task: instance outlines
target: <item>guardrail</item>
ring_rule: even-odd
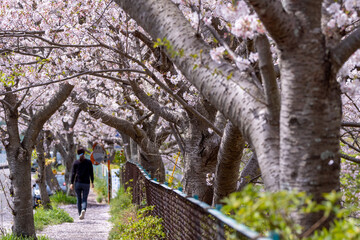
[[[154,179],[152,179],[140,165],[136,163],[127,162],[124,169],[121,172],[121,181],[125,188],[132,187],[133,203],[140,205],[145,204],[154,206],[153,214],[163,219],[163,224],[167,238],[165,239],[198,239],[221,240],[226,239],[230,235],[236,235],[236,239],[244,239],[273,240],[279,239],[279,235],[274,233],[271,237],[264,237],[242,224],[237,223],[235,220],[225,215],[218,210],[199,200],[194,197],[189,197],[180,190],[176,190],[169,187],[165,184],[161,184]]]

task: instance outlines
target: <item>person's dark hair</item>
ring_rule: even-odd
[[[77,154],[80,155],[81,154],[85,154],[85,150],[82,148],[81,148],[77,150]]]

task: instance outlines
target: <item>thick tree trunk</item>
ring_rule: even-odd
[[[295,51],[284,52],[281,56],[282,94],[280,138],[281,153],[280,158],[280,180],[282,189],[303,191],[314,196],[316,200],[321,201],[323,192],[329,192],[333,190],[339,190],[339,176],[340,168],[339,145],[341,118],[341,103],[339,86],[330,68],[330,63],[326,61],[326,49],[305,40],[301,45],[311,49],[305,57],[302,48]],[[321,216],[317,213],[313,216],[299,216],[299,223],[306,229],[313,225]],[[322,42],[321,36],[315,37],[308,36],[303,39],[317,39]]]
[[[184,169],[184,176],[182,181],[184,188],[184,192],[190,196],[197,195],[200,200],[210,204],[212,203],[213,193],[213,181],[207,182],[207,178],[211,177],[215,172],[218,152],[220,144],[220,137],[215,134],[210,134],[206,126],[203,125],[197,118],[193,117],[190,121],[190,127],[185,140],[185,153],[184,160],[185,164]]]
[[[164,169],[164,166],[161,157],[160,153],[155,151],[151,153],[146,153],[139,149],[139,155],[138,153],[139,162],[148,172],[152,178],[158,178],[156,179],[162,182],[166,181],[165,180],[165,176],[163,172],[159,171],[160,169]],[[161,164],[160,168],[157,163],[161,163]]]
[[[37,182],[39,186],[41,199],[41,203],[45,209],[51,209],[50,200],[46,187],[46,176],[45,171],[46,165],[45,161],[44,140],[43,132],[41,131],[38,136],[36,145],[35,146],[37,154],[37,162],[39,166],[38,173],[38,179],[35,181]]]
[[[10,173],[10,178],[12,186],[13,192],[13,199],[14,219],[13,232],[18,236],[35,236],[35,230],[33,216],[32,200],[31,185],[31,150],[30,152],[26,150],[19,144],[14,143],[11,147],[6,147],[7,157],[9,165]]]
[[[218,155],[215,175],[214,192],[213,201],[213,205],[220,203],[220,200],[227,196],[231,193],[236,191],[238,178],[239,178],[239,169],[245,142],[239,129],[230,122],[228,122],[223,134],[219,151]]]

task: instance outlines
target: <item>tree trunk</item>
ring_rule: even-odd
[[[53,133],[52,133],[49,131],[45,131],[45,138],[46,154],[46,158],[50,159],[51,158],[55,159],[55,162],[52,164],[45,164],[45,168],[46,182],[47,184],[53,192],[61,191],[61,189],[58,182],[56,177],[55,177],[53,172],[52,170],[52,166],[56,167],[57,166],[56,151],[57,151],[55,147],[53,152],[54,156],[51,156],[50,149],[51,151],[51,144],[54,139],[53,137]]]
[[[325,49],[304,40],[301,46],[307,46],[308,51],[305,57],[303,49],[299,49],[283,53],[281,57],[282,99],[280,121],[280,149],[280,181],[282,189],[303,191],[314,196],[315,200],[321,201],[323,193],[340,189],[339,178],[340,168],[339,145],[341,118],[341,107],[340,90],[335,77],[331,72],[330,65],[326,60]],[[298,216],[298,222],[306,229],[310,227],[319,219],[321,214],[314,214],[305,216]],[[303,39],[314,39],[309,36]],[[318,36],[318,41],[323,41]]]
[[[130,139],[130,149],[131,159],[137,161],[138,161],[138,155],[137,157],[138,151],[137,144],[131,137]]]
[[[214,192],[213,201],[213,205],[221,202],[219,201],[233,192],[236,191],[237,185],[237,181],[239,177],[239,169],[245,142],[239,129],[230,122],[228,122],[223,134],[220,147],[218,154],[217,164],[216,168],[215,177]]]
[[[7,157],[9,165],[10,173],[10,178],[12,186],[13,192],[13,200],[14,218],[13,233],[18,236],[35,236],[35,230],[33,216],[32,200],[31,185],[31,153],[26,150],[19,144],[14,144],[10,143],[12,147],[6,147]]]
[[[130,147],[130,137],[128,135],[121,133],[120,132],[121,136],[124,146],[123,145],[124,151],[124,153],[127,161],[132,159]]]
[[[47,165],[45,165],[45,169],[46,181],[47,185],[49,186],[51,190],[55,192],[62,191],[57,179],[54,174],[51,167],[51,164]]]
[[[31,189],[31,154],[34,147],[37,136],[45,123],[63,103],[72,91],[73,86],[68,84],[62,84],[59,91],[50,99],[48,103],[38,110],[31,120],[26,130],[22,141],[20,138],[18,123],[19,114],[18,109],[11,106],[18,106],[17,102],[16,95],[12,93],[6,94],[4,99],[10,105],[5,105],[5,115],[8,137],[8,144],[5,144],[5,148],[7,153],[7,159],[9,164],[11,185],[13,190],[13,197],[14,220],[13,233],[17,236],[29,236],[36,237],[35,233],[33,213],[33,209]],[[11,90],[9,87],[7,90]]]
[[[185,193],[191,196],[197,195],[200,200],[210,204],[212,203],[213,193],[213,188],[212,175],[215,174],[215,170],[220,141],[220,137],[214,133],[210,134],[207,127],[195,117],[190,115],[190,126],[188,131],[184,140],[186,147],[184,159],[185,164],[184,171],[184,176],[182,181]]]
[[[51,209],[50,200],[46,187],[46,176],[45,171],[46,165],[45,161],[44,140],[43,132],[41,131],[38,136],[36,146],[35,144],[37,155],[37,162],[39,166],[38,173],[38,179],[35,181],[38,183],[40,191],[41,201],[42,206],[43,204],[44,209]]]

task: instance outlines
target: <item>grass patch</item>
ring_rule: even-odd
[[[72,217],[65,211],[63,209],[57,208],[53,203],[53,205],[52,209],[48,210],[46,210],[41,206],[37,208],[36,208],[34,216],[35,229],[37,230],[41,230],[47,225],[53,225],[60,224],[66,222],[72,222],[74,221]]]
[[[110,212],[111,216],[111,221],[114,225],[109,235],[109,240],[122,239],[140,239],[147,240],[160,239],[164,239],[165,235],[163,231],[162,219],[155,216],[149,215],[154,207],[145,207],[140,209],[136,206],[131,203],[131,193],[125,192],[123,188],[120,188],[116,198],[112,199],[110,204],[111,208]]]
[[[132,200],[130,193],[126,192],[125,191],[123,187],[121,187],[118,192],[116,197],[115,198],[111,200],[110,207],[111,221],[114,222],[114,223],[124,219],[124,216],[121,215],[123,215],[127,216],[128,212],[125,211],[128,210],[132,207]]]
[[[59,191],[54,194],[55,195],[50,196],[50,201],[56,205],[61,204],[76,204],[77,200],[76,197],[72,196],[69,196],[64,193],[64,192]]]
[[[107,201],[108,191],[106,180],[107,179],[102,179],[95,176],[94,183],[94,189],[97,194],[97,196],[96,201],[100,203],[105,199],[105,201]]]
[[[12,234],[7,234],[3,236],[0,236],[0,239],[3,240],[36,240],[32,237],[18,237]],[[45,236],[37,236],[37,240],[51,240],[51,239]]]

